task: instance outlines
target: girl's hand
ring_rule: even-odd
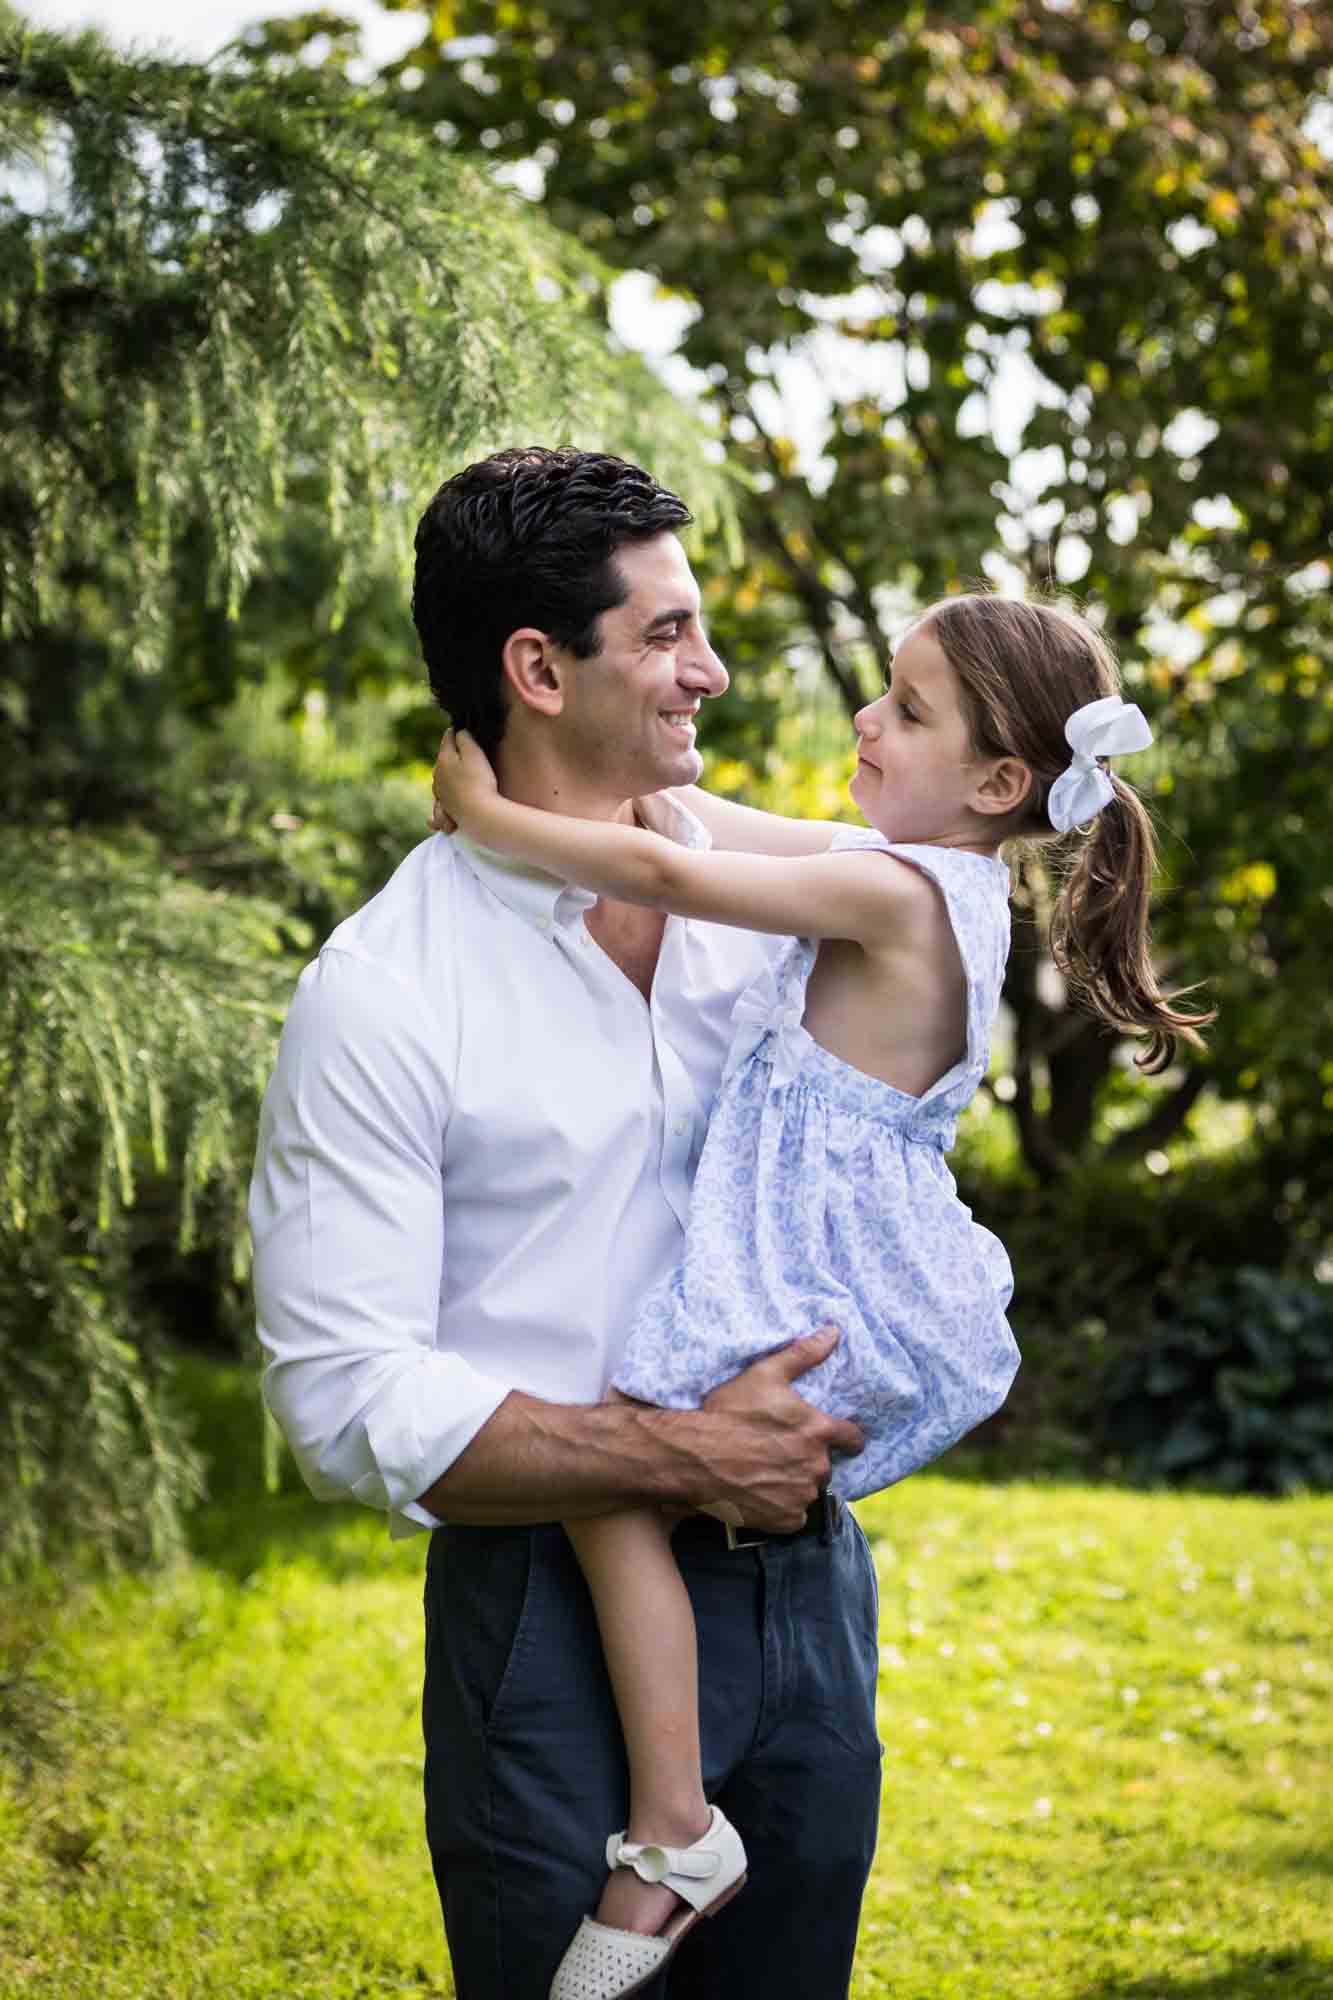
[[[496,796],[498,791],[496,776],[488,759],[468,732],[449,730],[443,737],[433,773],[434,808],[430,823],[433,830],[451,834],[482,806],[487,798]]]

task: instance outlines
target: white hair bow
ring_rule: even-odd
[[[1073,754],[1069,765],[1052,786],[1046,806],[1051,825],[1062,833],[1089,821],[1115,796],[1110,777],[1096,761],[1098,757],[1122,755],[1146,749],[1153,741],[1152,732],[1140,709],[1115,694],[1086,704],[1069,717],[1065,727],[1065,736]]]

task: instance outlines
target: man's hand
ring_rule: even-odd
[[[854,1423],[829,1417],[800,1395],[794,1384],[831,1353],[840,1335],[835,1327],[824,1327],[751,1365],[707,1396],[702,1410],[715,1421],[708,1426],[711,1454],[705,1485],[711,1480],[712,1492],[699,1496],[731,1506],[746,1526],[790,1532],[801,1525],[807,1509],[831,1477],[832,1454],[855,1455],[864,1447],[864,1436]]]
[[[449,834],[468,821],[498,790],[495,772],[486,756],[468,732],[449,730],[443,736],[433,774],[434,808],[430,823],[433,830]]]
[[[831,1453],[856,1454],[865,1442],[857,1425],[828,1417],[803,1398],[792,1384],[832,1352],[839,1334],[829,1326],[763,1358],[711,1393],[702,1409],[682,1412],[616,1399],[589,1406],[554,1404],[513,1390],[445,1473],[418,1497],[430,1514],[468,1525],[508,1525],[597,1516],[629,1505],[691,1510],[721,1501],[746,1526],[789,1532],[801,1526],[807,1509],[831,1476]]]

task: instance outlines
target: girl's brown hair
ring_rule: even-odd
[[[973,592],[940,601],[921,617],[955,671],[973,747],[980,756],[1017,758],[1032,771],[1033,784],[1009,829],[1013,837],[1061,843],[1072,850],[1051,922],[1051,950],[1057,966],[1095,1012],[1120,1029],[1147,1035],[1148,1047],[1135,1060],[1150,1074],[1168,1066],[1178,1037],[1201,1047],[1200,1031],[1216,1014],[1181,1012],[1158,985],[1150,954],[1149,903],[1157,852],[1150,817],[1134,788],[1110,771],[1115,796],[1087,827],[1058,836],[1046,815],[1050,788],[1071,761],[1064,725],[1077,708],[1121,690],[1116,658],[1099,633],[1083,618],[1059,605]]]

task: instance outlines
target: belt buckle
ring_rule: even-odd
[[[762,1531],[752,1532],[746,1530],[744,1526],[737,1527],[729,1521],[724,1521],[725,1546],[729,1552],[759,1546],[771,1538]]]
[[[816,1533],[821,1544],[826,1546],[830,1545],[838,1528],[842,1504],[838,1496],[823,1490],[807,1512],[807,1519],[802,1529],[793,1531],[793,1535],[804,1533]],[[760,1546],[772,1540],[774,1536],[763,1530],[747,1531],[744,1526],[738,1528],[729,1522],[723,1522],[726,1549],[730,1551]]]

